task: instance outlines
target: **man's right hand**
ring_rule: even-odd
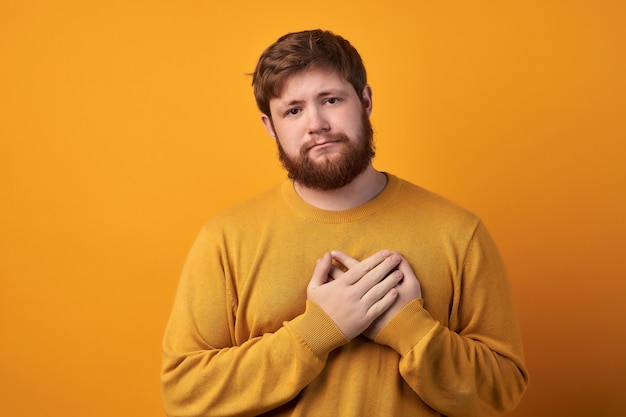
[[[367,329],[373,321],[385,312],[394,302],[398,294],[394,287],[403,279],[403,273],[396,269],[402,260],[399,254],[383,250],[352,266],[338,278],[333,280],[328,278],[332,269],[336,268],[332,263],[332,256],[328,253],[318,260],[316,267],[310,282],[307,287],[307,298],[320,306],[330,317],[348,339],[352,339]]]

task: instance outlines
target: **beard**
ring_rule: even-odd
[[[347,135],[343,133],[319,135],[329,141],[337,142],[343,145],[339,153],[331,157],[325,156],[318,162],[310,160],[309,151],[315,144],[315,138],[302,146],[298,158],[287,155],[277,137],[279,160],[287,171],[288,177],[303,186],[313,189],[324,191],[334,190],[349,184],[369,166],[375,154],[375,149],[373,141],[373,129],[367,113],[363,111],[358,135],[355,141],[350,141]]]

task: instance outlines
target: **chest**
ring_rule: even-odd
[[[448,316],[454,297],[455,285],[459,272],[457,256],[440,243],[431,239],[425,240],[418,234],[407,229],[400,232],[392,230],[373,230],[337,225],[308,229],[301,227],[280,234],[270,233],[264,236],[257,236],[253,242],[254,247],[240,252],[250,255],[234,257],[229,263],[230,274],[236,299],[235,314],[236,339],[239,343],[267,333],[273,333],[286,322],[305,312],[306,288],[314,271],[317,260],[330,250],[339,249],[360,260],[382,249],[397,250],[408,259],[421,285],[426,307],[435,318],[445,325],[449,320]]]

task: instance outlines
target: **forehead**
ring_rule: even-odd
[[[351,84],[340,75],[337,71],[320,68],[316,68],[298,72],[286,78],[282,84],[278,96],[270,100],[279,102],[297,100],[301,100],[323,94],[337,93],[338,94],[348,94],[354,90]]]

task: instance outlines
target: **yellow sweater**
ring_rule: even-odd
[[[168,416],[253,416],[257,415],[322,417],[419,416],[499,416],[517,405],[528,383],[508,278],[496,248],[479,218],[439,196],[388,174],[388,185],[378,197],[358,208],[340,212],[325,211],[308,205],[297,196],[290,181],[212,218],[202,230],[186,262],[164,338],[162,385],[165,406]],[[398,250],[410,262],[422,286],[423,299],[411,301],[380,333],[375,342],[361,336],[349,342],[317,304],[306,301],[306,288],[318,258],[331,249],[339,249],[360,260],[381,249]]]

